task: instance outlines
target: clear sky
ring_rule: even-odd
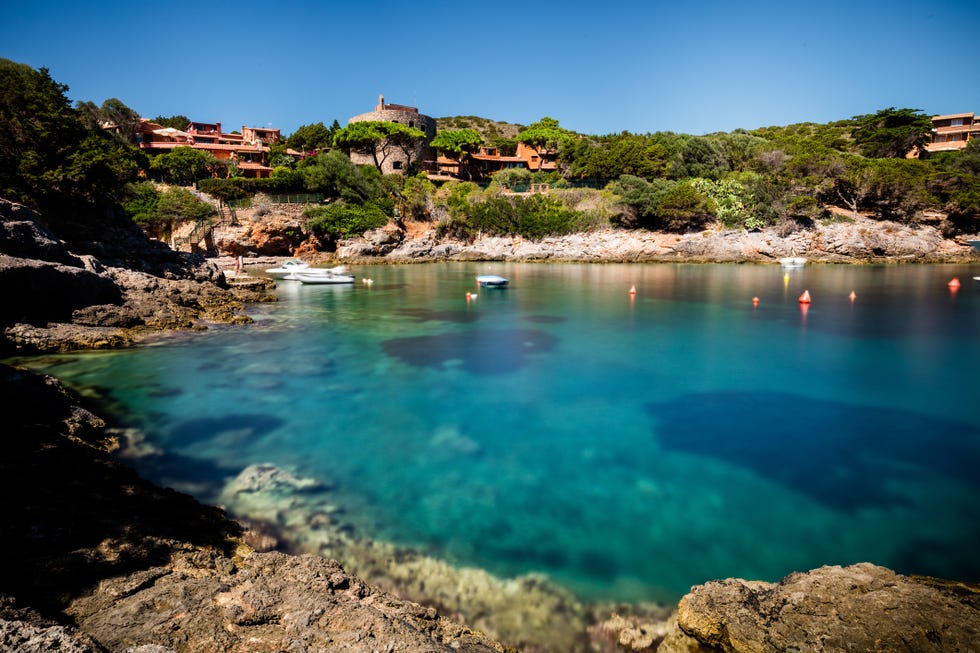
[[[225,132],[247,126],[280,128],[285,136],[303,124],[340,122],[373,109],[381,93],[388,102],[413,106],[431,117],[473,115],[526,125],[548,115],[565,127],[585,134],[670,131],[694,134],[806,122],[828,122],[891,107],[919,109],[931,114],[980,111],[980,0],[826,0],[821,2],[771,1],[592,1],[392,2],[380,0],[184,1],[103,0],[53,1],[0,0],[0,56],[50,71],[54,80],[69,87],[68,98],[97,103],[115,97],[145,117],[183,115],[200,122],[221,122]]]

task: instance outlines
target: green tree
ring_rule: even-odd
[[[915,147],[921,148],[929,141],[932,128],[931,118],[917,109],[896,109],[892,107],[873,114],[857,116],[852,119],[854,126],[851,135],[865,157],[884,158],[903,158]]]
[[[172,232],[178,224],[189,221],[198,222],[210,219],[216,214],[216,209],[210,204],[199,199],[186,188],[172,187],[161,193],[154,190],[150,183],[142,183],[131,187],[129,200],[124,203],[124,208],[137,223],[150,235],[161,238]]]
[[[532,147],[539,153],[539,171],[546,157],[557,155],[565,141],[574,137],[573,133],[568,130],[561,128],[558,121],[549,117],[544,117],[516,135],[516,140]]]
[[[638,227],[657,228],[661,225],[660,205],[666,193],[676,186],[677,182],[661,179],[657,179],[649,181],[639,177],[630,175],[624,175],[608,185],[609,191],[619,198],[616,202],[617,207],[626,210],[617,220],[619,225],[630,228]]]
[[[384,226],[388,220],[388,216],[380,207],[373,203],[361,204],[350,204],[343,202],[337,202],[325,206],[309,207],[303,212],[308,221],[307,226],[321,241],[330,248],[335,247],[336,241],[342,238],[348,238],[360,235],[369,230]]]
[[[675,156],[673,165],[671,169],[671,176],[676,179],[691,178],[721,179],[730,169],[727,158],[718,142],[710,137],[690,136]]]
[[[377,181],[373,183],[365,177],[364,172],[339,150],[330,150],[304,160],[298,169],[304,187],[308,192],[324,194],[328,198],[339,198],[351,203],[360,204],[377,195]]]
[[[211,153],[191,147],[179,147],[151,158],[150,173],[164,182],[187,186],[193,185],[198,180],[211,177],[213,172],[219,167],[218,161]]]
[[[435,193],[435,185],[423,177],[407,177],[401,190],[400,209],[401,218],[419,221],[430,219],[433,207],[433,197]]]
[[[94,210],[117,202],[126,183],[135,180],[144,158],[140,152],[101,130],[89,129],[77,110],[72,108],[66,96],[67,87],[52,80],[46,69],[35,70],[25,65],[0,58],[0,196],[29,205],[41,211],[50,221],[61,220],[67,222],[82,220]]]
[[[139,114],[117,99],[111,98],[104,101],[102,105],[98,107],[92,102],[83,101],[77,103],[76,107],[91,130],[106,130],[112,133],[125,142],[131,144],[136,143],[136,138],[141,121]]]
[[[334,145],[348,153],[354,152],[371,157],[376,168],[381,171],[385,162],[396,151],[401,151],[406,157],[408,166],[410,169],[415,148],[426,137],[423,131],[394,122],[386,121],[363,121],[352,123],[337,133],[334,138]]]
[[[165,128],[169,127],[180,130],[186,130],[192,121],[187,116],[181,115],[176,115],[168,117],[158,116],[151,121]]]
[[[472,178],[469,165],[469,157],[483,142],[483,138],[475,129],[441,130],[429,145],[436,150],[457,161],[460,165],[461,172],[465,171],[466,178]]]
[[[151,182],[141,182],[131,185],[127,190],[127,196],[122,206],[135,223],[148,232],[156,232],[157,226],[153,224],[156,216],[156,209],[159,203],[160,194]]]
[[[308,125],[302,125],[292,134],[285,140],[288,147],[301,152],[310,153],[322,150],[329,149],[333,144],[333,139],[336,132],[339,131],[339,126],[335,120],[334,124],[338,126],[336,131],[329,129],[321,122]]]

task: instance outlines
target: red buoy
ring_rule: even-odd
[[[637,291],[636,290],[635,285],[630,287],[629,294],[631,295],[635,295]]]
[[[849,297],[852,302],[856,299],[856,295],[855,291],[852,290],[849,296]]]
[[[958,278],[954,277],[953,279],[948,282],[948,286],[951,288],[959,288],[961,284]]]
[[[812,301],[808,290],[805,290],[799,298],[799,302],[802,304],[808,304]]]
[[[760,300],[757,296],[755,297],[753,297],[752,300],[753,305],[758,305]]]

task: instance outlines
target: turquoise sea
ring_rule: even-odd
[[[333,492],[361,533],[504,576],[540,571],[585,599],[677,601],[693,584],[730,576],[774,581],[792,571],[868,560],[904,572],[980,581],[980,281],[980,266],[807,266],[796,271],[761,265],[451,263],[356,267],[353,288],[279,283],[280,302],[249,307],[256,324],[167,337],[130,350],[39,358],[27,362],[76,386],[100,388],[154,444],[170,453],[170,464],[140,470],[158,482],[197,489],[202,498],[251,462],[271,462],[335,484]],[[476,289],[474,275],[499,273],[512,281],[508,289]],[[805,289],[813,299],[807,308],[796,300]],[[955,293],[946,284],[955,275],[963,284]]]

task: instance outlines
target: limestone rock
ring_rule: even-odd
[[[846,567],[828,566],[805,573],[794,573],[775,584],[732,579],[717,581],[694,587],[679,603],[677,627],[657,650],[661,653],[764,653],[838,651],[864,651],[928,653],[976,651],[980,636],[980,586],[919,577],[906,577],[867,562]]]
[[[167,568],[161,568],[146,582],[134,585],[128,577],[104,579],[92,593],[74,602],[69,610],[81,628],[112,651],[143,644],[155,644],[183,652],[217,653],[234,650],[269,651],[313,650],[322,651],[435,651],[503,652],[503,647],[481,634],[437,615],[436,610],[400,600],[372,587],[345,572],[338,563],[314,556],[293,556],[274,552],[249,554],[232,565],[217,564],[220,560],[186,554],[176,556]]]

